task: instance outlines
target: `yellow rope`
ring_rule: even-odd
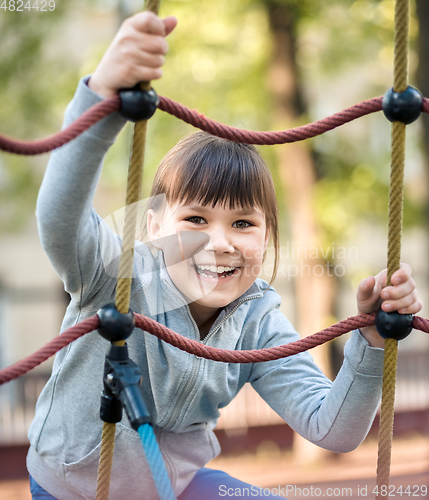
[[[408,85],[408,50],[409,28],[409,0],[396,0],[395,5],[394,45],[394,85],[393,87],[395,92],[401,92],[405,91]]]
[[[377,474],[377,480],[378,492],[377,499],[387,498],[388,495],[391,458],[392,439],[393,433],[394,407],[398,343],[396,339],[386,339],[385,344],[384,362],[383,383],[383,392],[380,417]]]
[[[156,14],[157,15],[159,14],[160,0],[146,0],[145,4],[145,8],[144,10],[150,11]]]
[[[394,339],[386,339],[384,358],[382,399],[380,415],[377,473],[378,499],[384,499],[388,498],[391,452],[393,432],[394,410],[398,341]],[[390,285],[392,275],[400,266],[403,201],[403,185],[405,158],[405,147],[406,125],[400,122],[393,122],[392,127],[392,153],[389,201],[388,243],[387,270],[388,268],[387,284]],[[395,7],[395,42],[394,65],[394,92],[404,92],[408,85],[408,41],[409,19],[409,0],[396,0]]]
[[[124,229],[118,275],[115,301],[115,305],[119,312],[125,314],[129,312],[133,264],[133,254],[138,208],[142,181],[144,156],[146,140],[147,120],[143,120],[135,123],[133,141],[132,152],[128,174]],[[96,500],[108,500],[109,495],[111,471],[112,467],[116,424],[104,423],[102,437],[98,474],[97,493]],[[147,0],[144,8],[157,14],[159,13],[160,0]],[[143,90],[150,90],[150,82],[144,82],[140,85]],[[124,345],[126,341],[117,341],[115,345]]]
[[[104,422],[102,436],[98,474],[96,500],[108,499],[109,495],[111,473],[112,467],[115,438],[116,424]]]
[[[389,201],[388,232],[388,243],[387,266],[388,273],[387,277],[387,281],[390,286],[391,278],[394,272],[400,267],[401,247],[402,218],[403,206],[403,185],[405,161],[405,147],[406,125],[400,122],[394,122],[392,125],[392,147],[391,170]]]
[[[135,123],[132,151],[128,175],[125,213],[124,230],[118,276],[116,294],[116,299],[115,304],[118,311],[124,314],[128,313],[129,309],[133,264],[133,252],[138,208],[143,172],[143,165],[147,124],[147,119],[139,122]]]

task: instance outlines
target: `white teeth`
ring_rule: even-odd
[[[230,267],[218,266],[198,265],[198,269],[202,271],[207,270],[214,273],[219,273],[228,272],[233,270],[236,268]]]

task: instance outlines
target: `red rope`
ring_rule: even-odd
[[[426,333],[429,333],[429,320],[418,316],[414,316],[413,319],[413,328],[422,331]]]
[[[159,109],[211,134],[220,137],[236,142],[263,145],[283,144],[300,141],[317,136],[358,118],[382,110],[382,97],[373,98],[355,105],[328,117],[306,125],[282,131],[266,132],[251,131],[228,126],[207,118],[201,114],[165,97],[160,96]],[[21,155],[34,155],[46,153],[63,145],[75,138],[90,127],[103,118],[120,109],[120,102],[119,95],[101,102],[91,108],[65,129],[44,139],[33,141],[20,141],[0,135],[0,150]],[[423,98],[422,112],[429,113],[429,99]]]
[[[108,100],[104,100],[92,107],[84,113],[75,121],[66,128],[57,133],[40,140],[32,141],[20,141],[4,136],[0,135],[0,150],[19,155],[36,155],[46,153],[55,149],[71,141],[100,120],[114,112],[119,110],[120,104],[119,95]]]
[[[317,136],[360,117],[381,110],[381,97],[370,99],[321,120],[299,127],[283,131],[271,132],[255,132],[227,126],[206,118],[201,114],[165,97],[160,97],[159,109],[169,113],[186,122],[209,133],[232,141],[252,144],[269,145],[286,143],[298,141]],[[102,101],[88,110],[74,122],[63,130],[44,139],[33,141],[20,141],[0,135],[0,150],[11,153],[22,155],[34,155],[46,153],[63,145],[75,138],[94,124],[111,113],[119,110],[120,106],[119,95],[113,98]],[[429,100],[424,99],[423,110],[429,113]]]
[[[288,344],[263,349],[253,350],[244,350],[240,351],[220,349],[208,346],[182,336],[168,328],[142,315],[135,313],[135,323],[137,327],[147,331],[152,334],[176,347],[189,353],[197,356],[216,361],[235,363],[256,363],[284,358],[307,350],[322,344],[354,329],[374,324],[375,314],[364,314],[351,317],[312,335]]]
[[[94,330],[98,329],[99,325],[99,317],[95,315],[83,321],[68,329],[31,355],[16,363],[10,366],[0,370],[0,385],[17,378],[23,375],[43,362],[76,339]]]
[[[263,145],[269,145],[289,143],[300,141],[320,135],[339,126],[361,117],[382,110],[382,97],[374,98],[355,105],[328,117],[306,125],[283,131],[267,132],[257,132],[240,129],[224,125],[207,118],[203,115],[165,97],[160,97],[159,109],[163,110],[192,125],[213,135],[236,142],[243,143]]]
[[[321,344],[353,329],[372,324],[374,323],[374,317],[370,315],[363,315],[348,319],[304,339],[282,346],[250,351],[229,351],[206,346],[194,340],[185,338],[163,325],[142,315],[135,313],[135,326],[150,333],[180,349],[195,355],[218,361],[237,363],[244,363],[259,362],[277,359],[301,352]],[[68,329],[33,354],[9,367],[0,370],[0,385],[23,375],[78,338],[98,328],[99,324],[99,316],[93,316]]]
[[[364,314],[351,317],[303,339],[283,345],[264,349],[239,351],[220,349],[208,346],[182,336],[170,329],[145,316],[135,313],[135,326],[178,348],[191,354],[216,361],[234,363],[256,363],[284,358],[315,347],[355,329],[374,324],[375,314]],[[0,370],[0,385],[17,378],[26,373],[75,340],[99,327],[99,319],[97,315],[89,318],[68,329],[33,354],[10,366]],[[413,320],[413,328],[429,334],[429,320],[414,315]]]

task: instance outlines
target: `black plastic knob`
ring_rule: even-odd
[[[419,118],[422,111],[423,99],[422,94],[415,88],[409,85],[404,92],[396,93],[392,88],[387,91],[382,100],[382,107],[385,117],[392,122],[398,121],[407,125],[412,123]]]
[[[409,314],[401,314],[397,312],[386,312],[381,309],[377,312],[375,319],[375,325],[379,334],[384,338],[390,338],[398,340],[402,340],[408,336],[412,330],[413,319],[413,315]]]
[[[116,308],[114,304],[107,304],[100,309],[97,314],[99,316],[100,322],[99,332],[102,337],[112,342],[127,339],[132,334],[135,324],[134,315],[132,311],[130,310],[125,314],[119,312]]]
[[[142,90],[138,84],[133,89],[124,89],[119,92],[121,102],[121,106],[119,111],[122,116],[128,120],[133,122],[150,119],[158,108],[159,100],[158,96],[153,89],[146,91]]]

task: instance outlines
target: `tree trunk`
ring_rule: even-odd
[[[426,0],[416,0],[416,9],[419,22],[419,31],[418,46],[419,64],[417,72],[417,86],[424,96],[429,96],[429,19],[429,2]],[[425,113],[422,113],[421,118],[423,121],[423,145],[425,153],[425,160],[426,172],[429,173],[429,115]],[[426,214],[429,219],[429,203],[426,204]]]
[[[326,326],[331,315],[335,285],[333,277],[328,275],[326,264],[321,255],[317,224],[315,219],[312,201],[316,175],[312,156],[307,143],[296,143],[287,145],[276,146],[280,177],[286,197],[286,202],[295,256],[297,257],[298,274],[295,279],[297,306],[297,328],[301,336],[308,336]],[[266,1],[272,39],[272,57],[269,75],[269,86],[273,97],[274,121],[276,127],[287,128],[294,126],[304,110],[295,58],[296,48],[295,38],[296,20],[294,11],[281,1]],[[325,452],[296,435],[294,446],[295,455],[298,461],[313,461],[320,458]],[[325,345],[312,350],[313,358],[326,375],[330,376],[329,347]],[[278,280],[284,279],[281,275]]]

